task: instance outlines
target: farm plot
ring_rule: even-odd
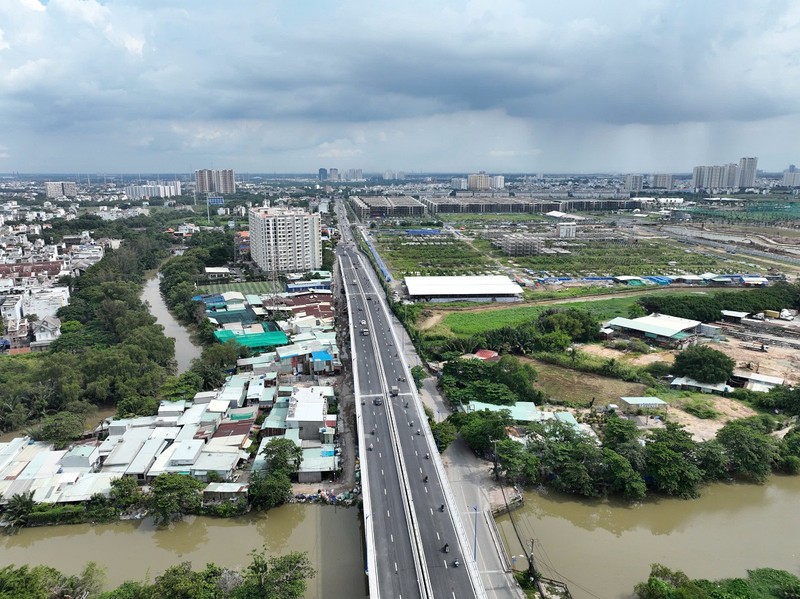
[[[213,294],[218,293],[222,293],[230,291],[237,291],[246,294],[263,294],[279,292],[283,291],[282,287],[278,284],[276,289],[272,282],[268,281],[254,281],[255,282],[209,284],[199,287],[198,291],[201,293]]]
[[[723,261],[715,257],[679,247],[673,244],[662,242],[641,241],[634,243],[607,241],[590,241],[584,242],[579,239],[564,248],[572,252],[568,254],[543,254],[526,257],[518,257],[513,260],[522,267],[554,276],[604,276],[627,275],[642,276],[692,273],[697,274],[710,271],[723,273],[728,271]]]
[[[445,236],[438,236],[434,239],[420,239],[408,236],[378,235],[376,241],[376,246],[382,258],[397,279],[407,275],[443,275],[482,274],[491,268],[491,263],[487,258],[464,241]]]

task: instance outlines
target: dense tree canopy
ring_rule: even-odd
[[[689,377],[700,382],[713,384],[726,382],[732,375],[735,363],[730,357],[719,351],[705,345],[693,345],[681,352],[676,356],[672,371],[676,375]]]

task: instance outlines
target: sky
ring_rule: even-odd
[[[471,0],[111,0],[0,0],[0,172],[189,172],[199,168],[232,168],[240,172],[315,172],[319,167],[437,172],[690,172],[694,165],[736,162],[743,156],[759,156],[759,168],[777,172],[800,160],[800,2],[796,0]]]

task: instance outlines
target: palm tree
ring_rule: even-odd
[[[31,491],[26,493],[16,494],[11,497],[6,505],[6,509],[3,515],[3,520],[8,523],[13,527],[21,527],[26,525],[28,521],[28,517],[34,509],[34,503],[33,498],[35,492]]]

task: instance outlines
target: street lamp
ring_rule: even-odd
[[[477,562],[477,522],[478,510],[477,506],[473,506],[474,512],[474,530],[473,557],[473,561]]]

